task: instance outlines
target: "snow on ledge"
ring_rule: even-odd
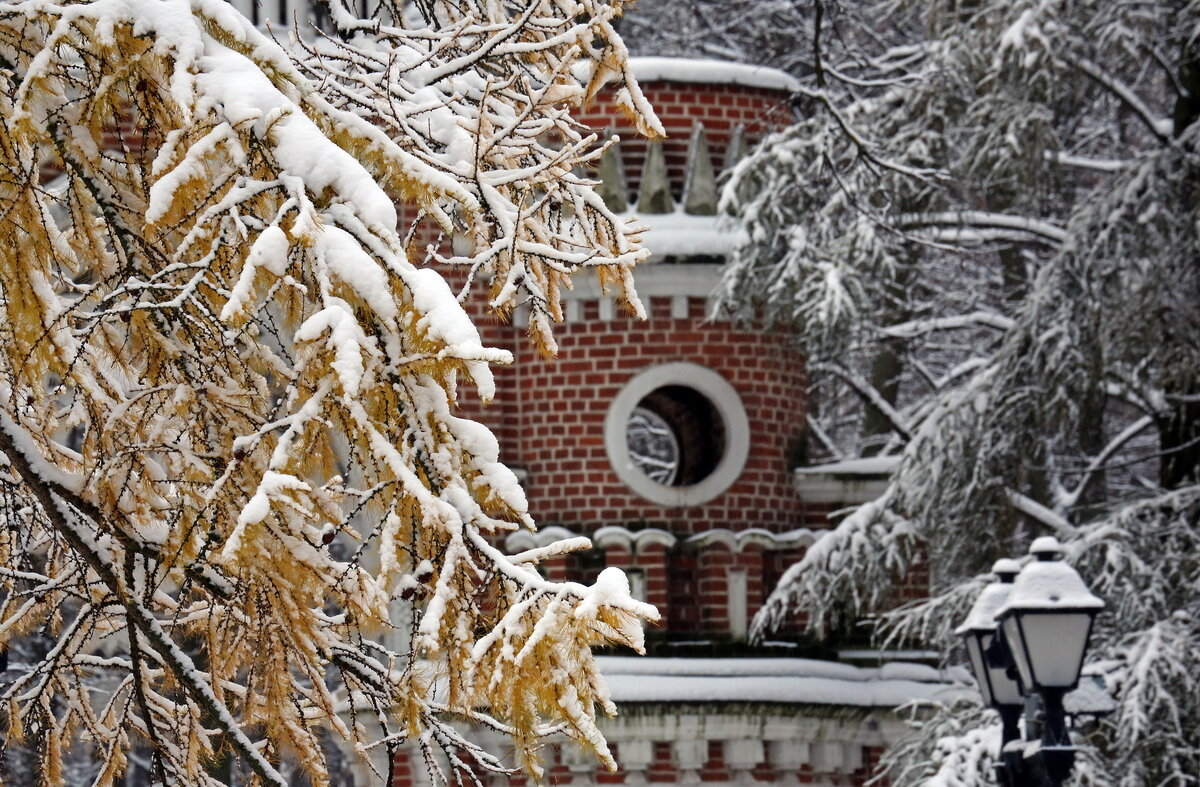
[[[727,226],[716,216],[693,215],[677,210],[671,213],[655,214],[637,212],[622,214],[623,218],[634,220],[645,229],[642,235],[642,245],[651,252],[651,262],[658,258],[670,256],[727,256],[747,241],[748,237],[743,229]]]
[[[853,459],[813,466],[796,468],[793,473],[795,487],[803,499],[812,503],[856,504],[869,502],[880,496],[888,486],[887,476],[899,465],[900,457],[894,455]]]
[[[768,658],[686,658],[598,657],[597,661],[609,685],[614,702],[741,702],[832,705],[881,708],[893,708],[913,700],[933,699],[950,700],[971,689],[954,681],[951,675],[928,666],[917,664],[889,664],[881,668],[864,668],[833,662],[804,659]]]
[[[859,458],[811,466],[797,468],[794,473],[806,475],[882,475],[892,472],[899,464],[901,457],[896,455]]]
[[[700,59],[669,57],[635,57],[630,59],[633,72],[639,83],[658,81],[737,85],[793,92],[799,89],[799,82],[787,73],[773,68],[721,61]]]

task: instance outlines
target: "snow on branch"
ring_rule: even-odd
[[[510,18],[498,7],[484,3],[438,5],[439,33],[413,31],[381,21],[368,36],[322,37],[305,47],[299,65],[321,88],[322,107],[372,146],[372,154],[391,161],[395,189],[422,209],[408,232],[415,235],[426,217],[455,242],[453,254],[431,244],[425,251],[430,259],[466,270],[466,283],[459,297],[465,299],[473,287],[486,283],[488,307],[507,317],[519,302],[529,305],[533,340],[546,355],[555,353],[552,324],[563,319],[560,291],[573,273],[585,268],[598,274],[602,287],[637,317],[644,314],[632,288],[631,268],[647,255],[632,224],[608,210],[580,171],[594,165],[613,140],[600,140],[570,115],[610,79],[624,80],[622,92],[637,130],[654,137],[665,133],[640,91],[613,23],[622,12],[622,3],[587,0],[567,16],[555,2],[532,2]],[[336,22],[347,30],[360,29],[348,14]],[[425,181],[439,184],[436,192],[420,188]],[[397,5],[391,18],[405,18]]]
[[[897,226],[907,229],[946,226],[962,228],[983,228],[1012,230],[1024,233],[1054,245],[1061,243],[1068,236],[1063,229],[1047,221],[1026,217],[979,211],[958,211],[921,214],[903,214],[896,218]]]
[[[637,311],[630,267],[645,254],[574,169],[602,150],[569,116],[586,91],[570,68],[581,57],[628,76],[623,46],[611,26],[621,4],[595,3],[568,19],[548,0],[513,10],[491,4],[432,4],[428,26],[351,25],[357,32],[290,53],[219,0],[101,0],[93,3],[16,2],[0,5],[0,110],[9,121],[0,142],[6,244],[0,266],[0,370],[0,648],[41,630],[55,642],[8,686],[8,748],[21,740],[44,755],[37,783],[60,783],[62,749],[91,745],[104,783],[128,769],[133,746],[149,746],[149,775],[155,782],[216,786],[210,767],[229,745],[264,784],[289,783],[279,764],[285,755],[316,784],[328,779],[325,737],[342,738],[364,755],[411,738],[443,781],[475,778],[475,767],[507,774],[512,766],[467,740],[451,721],[468,717],[514,737],[518,762],[535,773],[538,738],[561,729],[615,767],[595,718],[614,709],[591,649],[611,642],[642,649],[642,624],[658,611],[632,598],[624,575],[612,568],[591,586],[546,581],[535,569],[555,548],[508,557],[489,539],[532,524],[524,494],[489,429],[455,414],[463,382],[488,399],[494,390],[490,364],[509,362],[511,354],[486,346],[445,277],[418,264],[396,223],[399,197],[498,254],[463,262],[494,277],[496,308],[508,308],[521,293],[544,300],[546,349],[560,289],[587,266]],[[555,132],[564,144],[552,151],[542,140]],[[65,173],[45,188],[39,176]]]
[[[880,332],[886,335],[901,338],[912,338],[929,332],[960,329],[975,326],[984,326],[1001,331],[1010,330],[1014,324],[1013,319],[991,312],[977,311],[968,314],[928,319],[914,320],[881,328]]]
[[[1126,104],[1155,136],[1164,141],[1169,138],[1173,124],[1171,119],[1156,116],[1131,87],[1098,64],[1085,57],[1079,57],[1066,54],[1065,60],[1111,92],[1119,99]]]
[[[758,634],[798,613],[817,631],[835,618],[868,617],[883,642],[936,641],[952,659],[949,624],[966,607],[994,559],[1022,554],[1031,536],[1053,531],[1067,544],[1068,558],[1112,609],[1097,620],[1094,664],[1088,666],[1116,694],[1118,712],[1091,726],[1078,780],[1089,785],[1187,784],[1200,770],[1197,638],[1197,384],[1200,283],[1194,192],[1200,170],[1194,7],[1015,0],[959,6],[841,6],[839,36],[817,36],[827,52],[801,51],[796,126],[771,136],[733,171],[721,202],[747,238],[728,264],[719,298],[727,314],[779,321],[794,328],[813,370],[810,417],[820,422],[807,446],[815,463],[893,450],[892,423],[878,398],[905,417],[911,433],[883,497],[849,514],[785,575],[755,624]],[[966,704],[923,715],[912,740],[884,754],[889,784],[988,784],[988,711]],[[890,557],[905,542],[929,562],[930,598],[897,608],[880,589],[892,586]],[[806,43],[819,18],[811,13],[803,25]],[[814,69],[817,57],[837,67]]]

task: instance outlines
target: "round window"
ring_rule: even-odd
[[[633,410],[626,425],[626,439],[629,456],[634,466],[655,482],[672,486],[678,476],[680,455],[678,435],[672,425],[654,410],[639,406]]]
[[[718,373],[693,363],[673,363],[647,368],[631,379],[610,407],[606,421],[606,447],[609,459],[618,476],[638,494],[660,504],[679,507],[701,504],[724,492],[738,477],[745,464],[749,443],[748,422],[737,392]]]

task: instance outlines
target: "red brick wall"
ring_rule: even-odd
[[[550,363],[540,359],[527,343],[518,343],[514,379],[517,414],[506,458],[529,472],[526,488],[534,515],[543,524],[560,524],[586,532],[601,525],[655,525],[683,535],[718,527],[758,526],[779,529],[802,525],[805,516],[788,472],[788,455],[804,426],[804,374],[802,361],[783,336],[703,321],[704,300],[690,300],[688,319],[671,319],[668,299],[650,301],[650,318],[644,322],[620,316],[606,322],[598,319],[598,302],[586,302],[581,322],[558,327],[559,357]],[[745,470],[729,490],[709,503],[687,509],[669,509],[638,496],[617,477],[608,460],[604,444],[604,420],[610,403],[631,376],[646,367],[674,361],[692,361],[716,370],[739,392],[750,424],[751,449]]]

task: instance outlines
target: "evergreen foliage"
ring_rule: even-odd
[[[1095,749],[1078,776],[1080,783],[1107,785],[1194,785],[1200,773],[1200,564],[1196,559],[1200,457],[1200,248],[1197,189],[1200,175],[1200,6],[1193,2],[864,2],[764,3],[764,14],[721,15],[713,23],[724,51],[714,53],[686,24],[644,35],[683,54],[713,54],[759,62],[777,15],[787,12],[801,54],[773,61],[800,77],[795,125],[771,137],[736,168],[725,192],[724,208],[746,226],[749,241],[727,266],[722,305],[733,314],[791,325],[808,354],[812,382],[808,458],[811,463],[884,455],[863,467],[893,467],[886,493],[848,515],[787,573],[755,623],[760,636],[791,615],[803,612],[814,630],[870,616],[884,641],[921,640],[952,648],[951,632],[981,588],[993,559],[1023,554],[1031,538],[1051,533],[1067,544],[1068,558],[1109,606],[1093,639],[1093,667],[1117,694],[1118,708],[1090,737]],[[917,738],[886,757],[894,785],[990,784],[988,749],[1000,736],[979,731],[980,709],[959,705],[918,726]],[[923,559],[931,564],[933,598],[894,610],[897,583]],[[634,48],[652,23],[631,25]],[[676,0],[694,10],[714,4]]]

